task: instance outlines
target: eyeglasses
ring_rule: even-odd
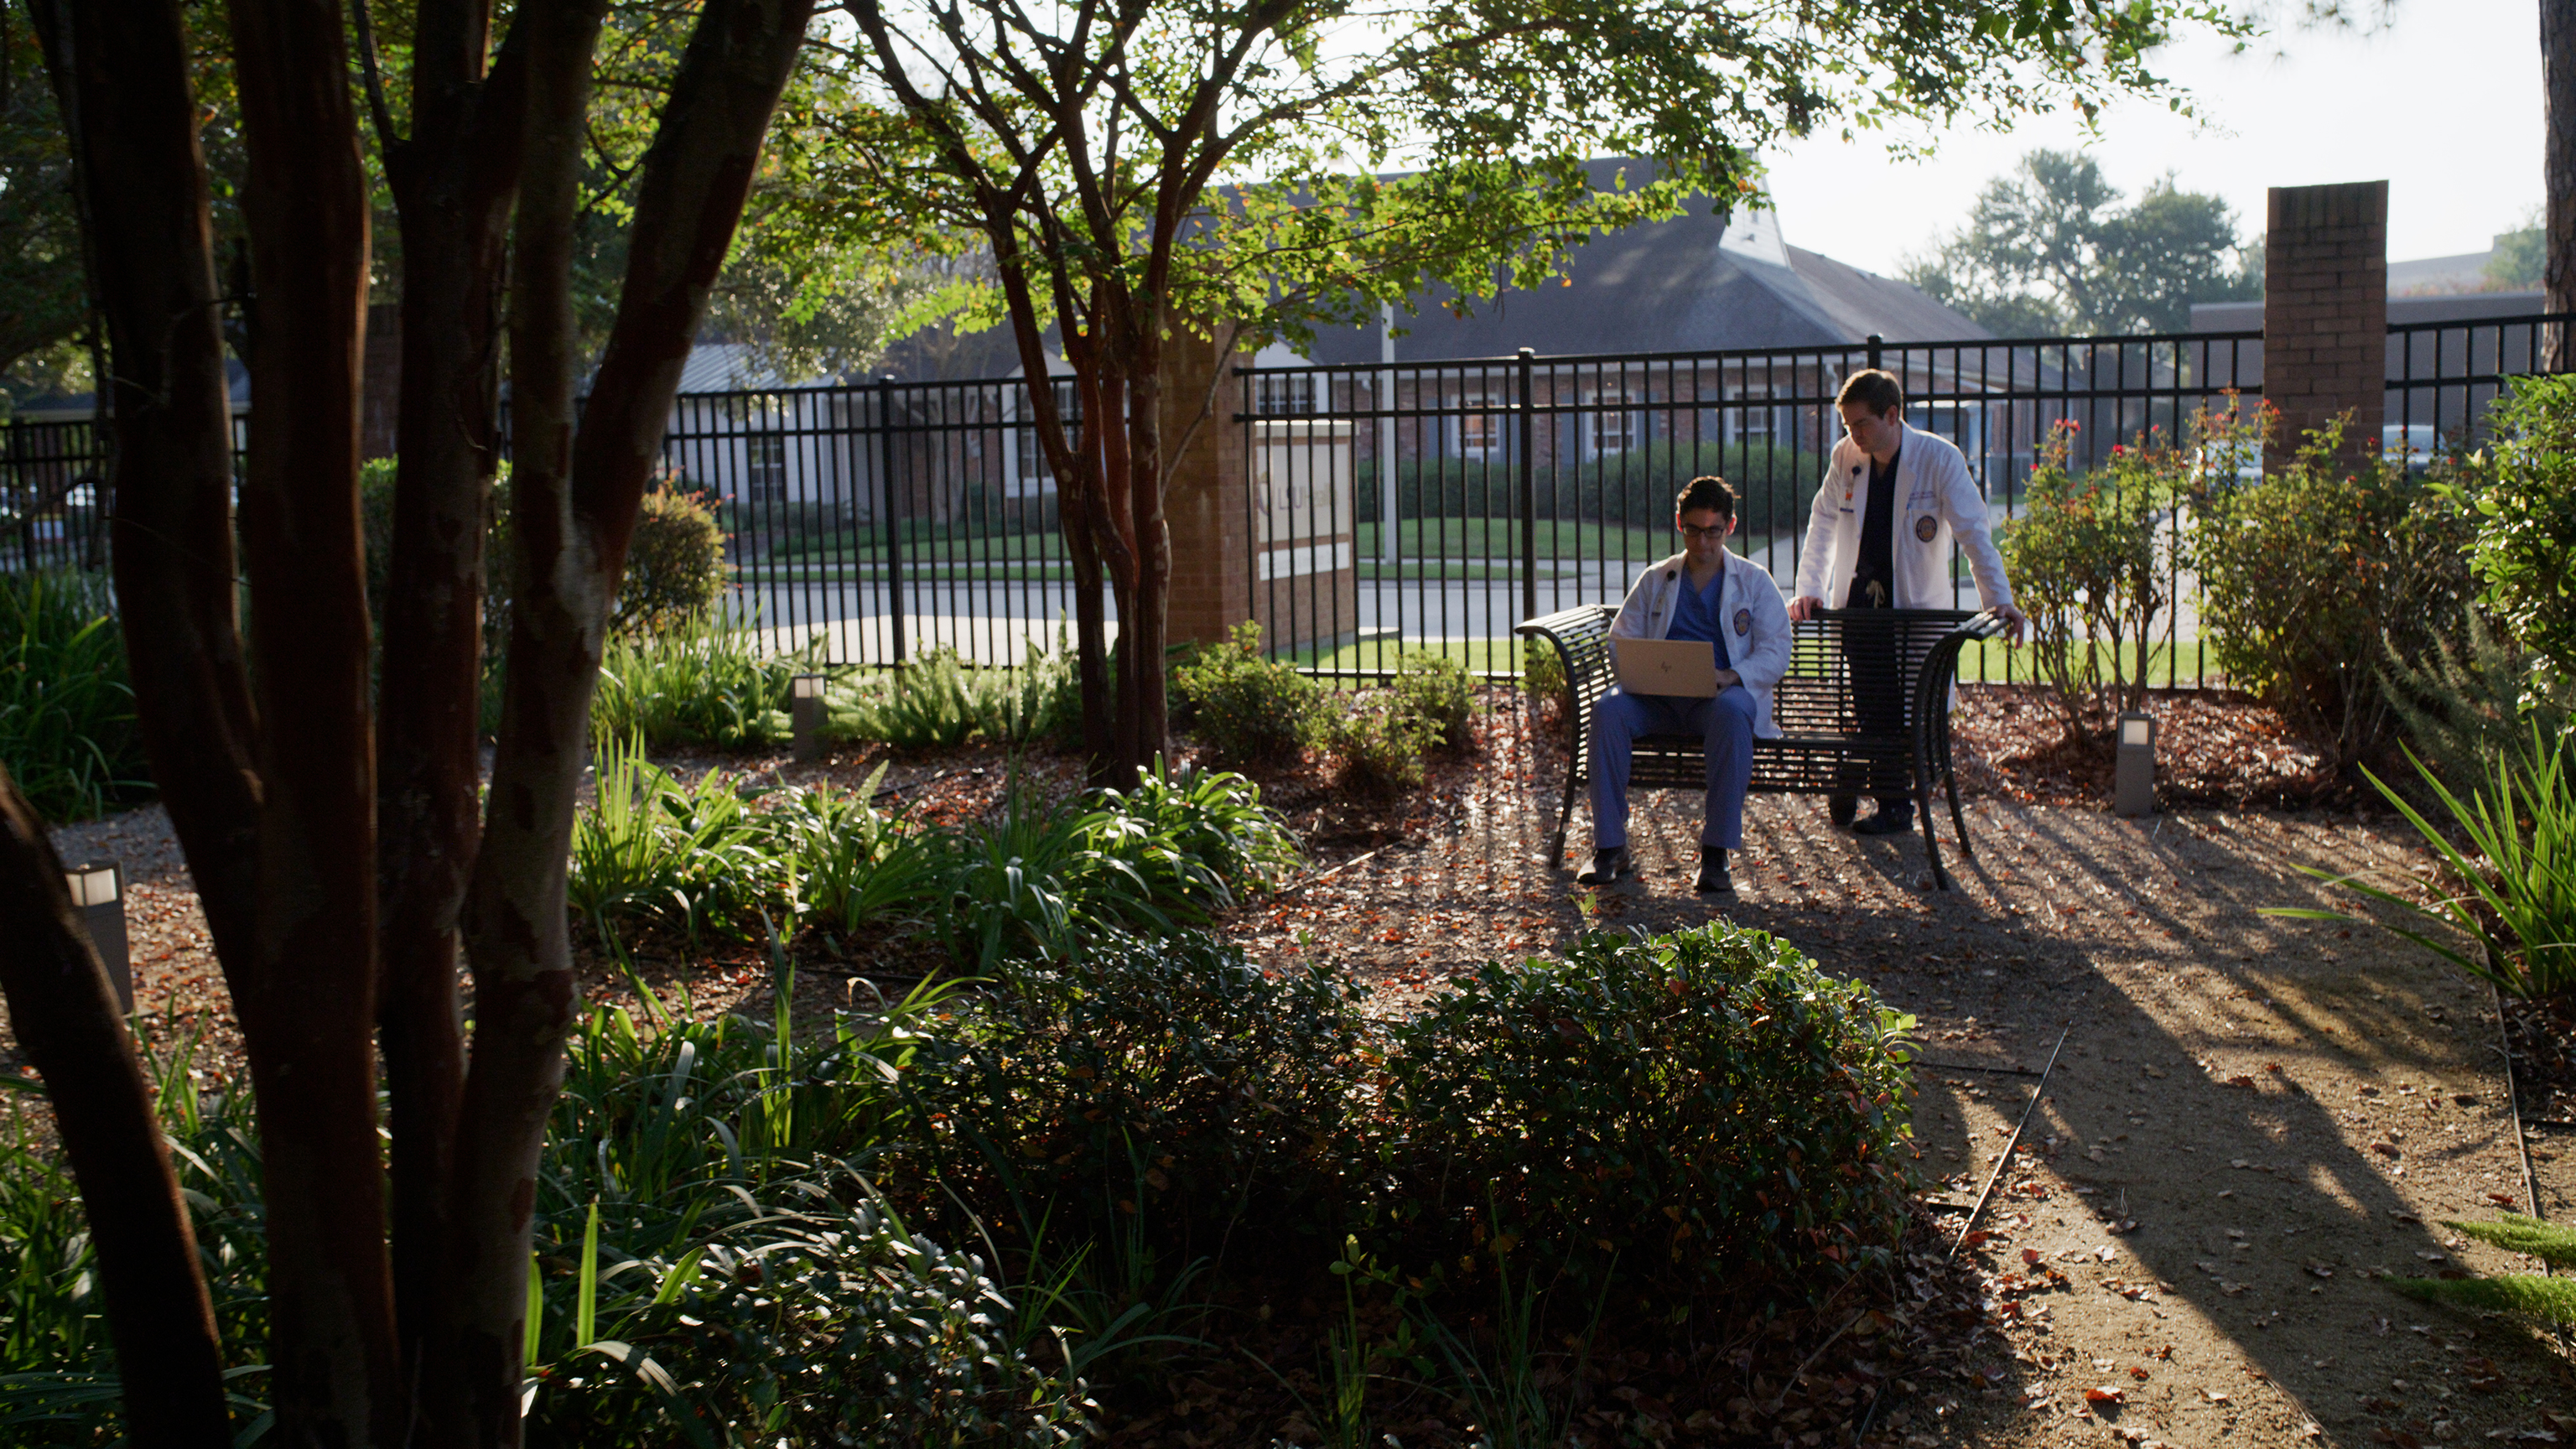
[[[1725,537],[1730,530],[1731,524],[1703,527],[1684,524],[1676,526],[1687,541],[1698,541],[1706,539],[1719,539]]]

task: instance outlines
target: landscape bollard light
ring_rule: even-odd
[[[114,860],[93,861],[66,871],[66,884],[119,999],[121,1011],[130,1014],[133,1009],[133,989],[122,894],[121,869]]]
[[[2156,720],[2143,712],[2124,712],[2119,716],[2115,763],[2115,814],[2129,819],[2155,814],[2155,748]]]
[[[811,762],[821,759],[825,752],[824,734],[825,702],[824,693],[825,677],[818,674],[800,674],[793,677],[791,683],[791,733],[793,757],[800,762]]]

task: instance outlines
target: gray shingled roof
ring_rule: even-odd
[[[1398,361],[1509,355],[1525,345],[1545,355],[1835,346],[1861,342],[1874,332],[1892,341],[1965,340],[1992,334],[1904,282],[1870,273],[1784,242],[1776,213],[1752,213],[1721,221],[1701,204],[1683,216],[1599,236],[1571,254],[1567,285],[1554,283],[1473,303],[1466,319],[1449,313],[1447,290],[1425,295],[1416,317],[1396,319],[1409,333],[1394,339]],[[1379,360],[1377,329],[1373,325],[1320,331],[1311,355],[1319,363],[1359,363]],[[1607,187],[1622,167],[1641,175],[1651,163],[1609,158],[1589,163],[1596,185]]]

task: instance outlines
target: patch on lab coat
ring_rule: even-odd
[[[1752,621],[1750,610],[1746,608],[1740,608],[1733,617],[1733,629],[1740,637],[1749,634]]]
[[[1921,541],[1928,543],[1934,539],[1938,530],[1938,524],[1935,518],[1929,514],[1918,517],[1914,528],[1915,536]]]

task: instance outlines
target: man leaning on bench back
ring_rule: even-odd
[[[1766,569],[1724,548],[1735,523],[1734,494],[1719,477],[1694,478],[1677,499],[1675,522],[1684,550],[1647,568],[1632,587],[1611,628],[1612,650],[1620,638],[1708,640],[1715,654],[1717,694],[1709,699],[1612,691],[1595,704],[1592,734],[1593,861],[1576,877],[1581,884],[1607,884],[1634,869],[1626,848],[1627,793],[1634,740],[1648,734],[1700,734],[1706,742],[1708,774],[1697,891],[1732,891],[1726,851],[1741,848],[1741,820],[1755,737],[1777,738],[1770,694],[1789,666],[1791,620],[1814,618],[1830,595],[1836,608],[1918,608],[1946,606],[1947,545],[1954,537],[1967,555],[1983,606],[1996,612],[2016,643],[2024,628],[1990,532],[1985,506],[1955,445],[1902,423],[1902,387],[1890,373],[1873,369],[1852,375],[1837,395],[1847,434],[1835,448],[1815,504],[1800,570],[1798,597],[1785,607]],[[1862,725],[1903,727],[1901,670],[1855,654],[1852,687]],[[1892,834],[1910,828],[1912,800],[1882,798],[1876,815],[1854,827],[1862,834]]]

